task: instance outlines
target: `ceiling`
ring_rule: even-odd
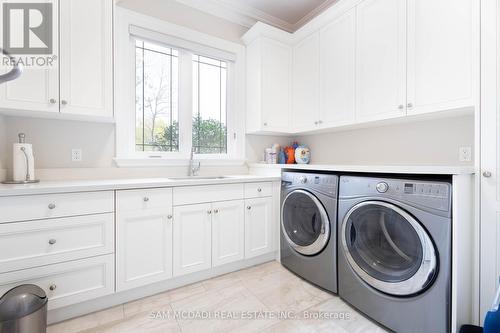
[[[176,1],[244,26],[250,27],[258,21],[273,25],[289,32],[294,32],[310,20],[335,3],[338,0],[176,0]]]

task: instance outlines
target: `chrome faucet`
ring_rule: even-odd
[[[197,175],[200,170],[201,166],[201,162],[198,161],[196,164],[194,161],[194,152],[195,148],[193,147],[191,150],[189,165],[188,176],[197,176]]]

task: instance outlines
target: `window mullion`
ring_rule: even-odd
[[[192,106],[193,96],[192,61],[191,57],[192,57],[191,53],[181,50],[179,53],[179,125],[179,149],[182,155],[188,157],[192,146]]]

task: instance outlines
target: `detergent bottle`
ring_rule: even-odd
[[[496,293],[494,301],[491,309],[487,312],[484,323],[484,333],[496,333],[500,332],[500,313],[499,309],[500,297],[500,284],[499,286]]]

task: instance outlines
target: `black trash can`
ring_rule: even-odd
[[[16,287],[8,291],[0,299],[0,333],[46,333],[47,321],[47,297],[44,291],[39,287],[35,285],[27,285],[29,284]]]

